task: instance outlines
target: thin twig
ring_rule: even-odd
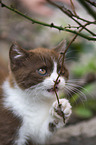
[[[83,0],[78,0],[79,2],[80,3],[81,3],[84,8],[85,6],[85,8],[90,15],[96,20],[96,12]]]
[[[60,74],[58,74],[58,76],[55,82],[54,83],[54,90],[58,104],[59,113],[60,113],[63,119],[64,125],[65,123],[65,117],[64,113],[61,109],[61,105],[59,101],[59,97],[56,90],[56,85],[58,80],[60,76]],[[56,111],[58,111],[57,109]]]
[[[77,16],[74,5],[72,0],[70,0],[71,5],[73,12],[75,15],[76,16]]]
[[[69,23],[68,25],[63,28],[70,28],[68,29],[74,28],[79,29],[80,27],[81,26],[76,27],[78,26],[71,26]]]
[[[96,2],[93,2],[89,0],[86,0],[86,2],[87,2],[93,6],[96,7]]]

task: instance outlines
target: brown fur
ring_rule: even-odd
[[[1,68],[3,69],[0,69],[0,145],[13,145],[13,141],[16,137],[16,132],[19,126],[20,126],[20,121],[21,123],[20,119],[19,119],[13,115],[11,111],[8,111],[8,109],[5,109],[3,105],[3,94],[2,87],[1,89],[2,84],[6,78],[7,77],[7,73],[6,73],[5,69]]]
[[[13,145],[13,141],[19,136],[16,136],[16,132],[17,132],[20,126],[20,124],[21,124],[19,119],[12,114],[12,112],[11,112],[6,109],[4,109],[4,106],[3,108],[1,101],[0,103],[0,145]]]

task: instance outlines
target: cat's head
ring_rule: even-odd
[[[62,63],[62,57],[60,57],[60,52],[61,52],[65,51],[62,49],[65,49],[64,42],[61,42],[58,46],[57,48],[51,49],[42,48],[38,48],[31,50],[27,50],[23,49],[16,43],[15,43],[11,46],[9,55],[10,59],[10,65],[12,77],[12,79],[11,81],[15,80],[15,84],[21,89],[24,90],[35,91],[36,95],[40,95],[50,97],[54,96],[55,94],[53,90],[54,86],[54,82],[55,82],[61,69]],[[64,89],[66,79],[68,79],[68,71],[65,66],[65,63],[62,68],[62,72],[58,80],[55,88],[57,92],[59,92]]]

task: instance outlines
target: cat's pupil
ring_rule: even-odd
[[[38,71],[39,74],[41,75],[45,75],[47,72],[47,70],[43,68],[40,68]]]

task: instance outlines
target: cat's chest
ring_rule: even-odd
[[[24,144],[27,141],[25,140],[29,140],[29,139],[33,141],[33,142],[38,139],[40,138],[40,134],[42,127],[44,123],[44,119],[45,121],[49,114],[49,110],[50,106],[49,108],[47,107],[45,106],[47,105],[41,104],[43,105],[37,104],[34,105],[33,103],[32,107],[27,106],[27,108],[25,105],[24,111],[22,117],[22,124],[19,130],[18,131],[18,135],[19,137],[17,141],[18,143],[18,145]],[[45,108],[47,109],[44,109]]]
[[[4,96],[4,105],[6,108],[10,108],[10,109],[15,115],[20,117],[22,120],[21,126],[20,127],[18,131],[18,139],[16,141],[17,144],[20,145],[25,143],[27,139],[27,137],[33,140],[33,139],[36,140],[35,137],[39,137],[40,132],[39,134],[41,128],[44,121],[48,117],[49,113],[49,111],[52,101],[51,103],[47,101],[45,103],[39,100],[30,99],[29,100],[29,95],[25,96],[24,91],[22,94],[22,92],[18,90],[18,94],[14,89],[10,88],[8,82],[6,81],[3,86],[5,98]],[[30,96],[30,97],[34,97],[35,96]]]

